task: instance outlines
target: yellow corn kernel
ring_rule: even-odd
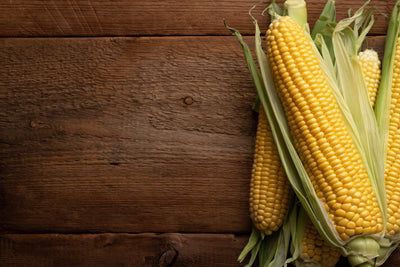
[[[289,181],[286,176],[282,165],[279,156],[264,110],[260,108],[256,137],[255,153],[254,156],[251,182],[250,193],[250,212],[252,220],[257,229],[264,231],[267,235],[279,229],[288,211],[288,207],[290,192],[290,186]]]
[[[400,102],[398,98],[400,95],[400,38],[397,39],[395,59],[392,80],[392,98],[389,112],[390,112],[388,139],[387,156],[385,164],[385,183],[388,205],[388,219],[387,232],[392,235],[400,233],[400,225],[397,220],[400,216],[400,204],[399,200],[400,194],[400,187],[399,185],[400,173],[397,165],[400,160],[400,106]]]
[[[379,85],[381,72],[380,69],[380,61],[378,55],[376,51],[369,49],[367,49],[359,53],[359,59],[366,84],[368,91],[368,95],[370,103],[373,108],[375,107],[376,97],[377,92]]]
[[[305,264],[300,266],[315,266],[332,267],[336,265],[339,260],[340,256],[340,250],[332,246],[325,241],[319,234],[310,220],[307,220],[305,228],[304,235],[301,241],[300,248],[300,258],[299,260],[306,263],[310,263],[309,265]]]
[[[324,72],[321,68],[319,60],[312,48],[312,44],[301,27],[291,17],[283,16],[271,23],[267,33],[267,43],[268,57],[271,64],[276,86],[285,111],[292,134],[295,146],[316,192],[317,196],[322,192],[323,197],[319,198],[326,208],[327,213],[340,237],[344,240],[359,232],[353,230],[355,221],[349,219],[340,211],[336,213],[337,204],[341,204],[340,207],[345,213],[352,212],[360,214],[367,211],[369,216],[359,218],[365,232],[380,232],[382,225],[381,214],[376,199],[376,195],[368,178],[364,164],[347,128],[343,117]],[[299,124],[297,119],[301,115],[304,124]],[[380,226],[374,228],[370,227],[373,221]],[[324,190],[326,184],[330,186],[330,190]],[[296,42],[287,41],[295,37]],[[278,48],[273,51],[272,46]],[[329,163],[322,166],[322,162]]]

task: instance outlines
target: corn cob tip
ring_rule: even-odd
[[[363,75],[364,77],[365,83],[367,87],[369,100],[372,107],[375,108],[376,97],[379,85],[381,72],[380,67],[381,62],[380,62],[378,54],[375,50],[367,49],[359,53],[359,58]]]
[[[359,57],[362,58],[371,60],[375,61],[379,61],[379,57],[377,52],[375,50],[371,49],[366,49],[363,51],[359,52]]]

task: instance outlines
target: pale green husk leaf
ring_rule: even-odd
[[[333,49],[332,44],[332,31],[336,24],[336,9],[334,0],[328,0],[324,7],[324,8],[318,19],[315,23],[314,27],[311,33],[311,36],[314,41],[316,40],[318,35],[321,36],[317,38],[323,38],[332,60],[334,59]],[[320,48],[317,43],[316,43],[318,48]]]

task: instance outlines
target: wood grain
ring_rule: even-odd
[[[3,231],[50,232],[248,232],[250,228],[247,205],[248,188],[256,117],[250,107],[255,95],[254,89],[246,68],[240,48],[233,37],[144,38],[122,38],[0,39],[0,86],[0,156],[1,160],[0,201],[1,226]]]
[[[173,266],[240,266],[236,261],[238,255],[247,241],[247,237],[228,234],[178,234],[174,233],[168,234],[96,234],[74,235],[43,234],[17,235],[0,235],[0,261],[3,266],[28,266],[32,267],[61,266],[156,266],[162,267]]]
[[[230,35],[223,25],[223,18],[232,26],[237,28],[245,34],[250,34],[254,32],[254,28],[248,13],[249,8],[253,6],[257,1],[241,0],[230,0],[222,1],[206,0],[202,1],[186,0],[177,1],[167,0],[157,1],[133,0],[117,0],[113,1],[97,0],[78,1],[68,0],[15,0],[11,1],[0,1],[0,36],[121,36],[132,35],[136,36],[151,35]],[[386,33],[387,20],[381,13],[390,14],[394,0],[373,0],[371,4],[377,7],[376,22],[370,34],[381,35]],[[337,18],[341,19],[346,17],[348,9],[356,10],[363,4],[363,0],[348,1],[344,0],[337,0]],[[317,0],[308,0],[309,20],[312,26],[321,11],[325,1]],[[266,18],[259,16],[261,26],[267,24]],[[254,14],[260,14],[265,5],[255,10]],[[279,0],[278,3],[282,4],[284,0]]]

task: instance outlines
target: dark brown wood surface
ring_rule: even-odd
[[[252,1],[66,1],[15,0],[0,2],[0,130],[0,266],[237,266],[236,258],[246,241],[251,227],[247,208],[248,188],[254,141],[256,118],[250,107],[256,95],[239,45],[223,26],[222,17],[245,34],[253,33],[253,26],[247,14]],[[339,18],[345,15],[349,7],[357,8],[362,1],[337,1]],[[311,0],[309,6],[311,23],[323,7],[323,1]],[[369,37],[366,46],[376,48],[382,56],[384,37]],[[372,35],[384,35],[387,21],[379,14]],[[381,12],[388,12],[394,1],[373,1]],[[400,263],[399,256],[390,258],[392,264]],[[253,45],[253,37],[246,37],[246,41]]]
[[[4,231],[75,232],[93,231],[110,232],[248,232],[250,225],[247,213],[247,199],[255,122],[251,109],[254,93],[239,47],[233,37],[170,37],[146,38],[0,39],[0,62],[3,62],[0,80],[5,93],[1,100],[1,129],[3,175],[0,184],[3,199],[0,212],[2,226]]]
[[[0,243],[2,250],[0,256],[1,266],[29,266],[33,267],[62,266],[68,267],[73,266],[156,266],[164,267],[169,266],[241,266],[236,260],[238,254],[247,241],[247,236],[235,236],[231,234],[218,234],[214,235],[208,234],[158,234],[145,233],[141,234],[97,234],[77,235],[71,234],[67,235],[57,234],[7,234],[0,236]]]
[[[254,33],[254,29],[248,14],[249,8],[259,1],[245,0],[227,0],[223,1],[205,0],[201,1],[189,0],[174,1],[170,0],[153,1],[139,0],[117,0],[113,1],[97,0],[76,1],[72,0],[14,0],[0,2],[0,31],[0,36],[69,36],[162,35],[230,35],[223,26],[223,19],[246,34]],[[356,10],[365,1],[361,0],[336,0],[338,20],[346,17],[348,9]],[[325,1],[317,0],[308,0],[309,20],[312,25],[319,15],[323,7]],[[376,23],[370,34],[381,35],[386,33],[387,20],[380,13],[376,18]],[[391,10],[395,0],[373,0],[372,4],[377,8],[378,12],[389,14]],[[266,19],[260,16],[261,24],[266,24]],[[283,3],[283,0],[278,0],[277,3]],[[258,12],[264,8],[260,6]]]

